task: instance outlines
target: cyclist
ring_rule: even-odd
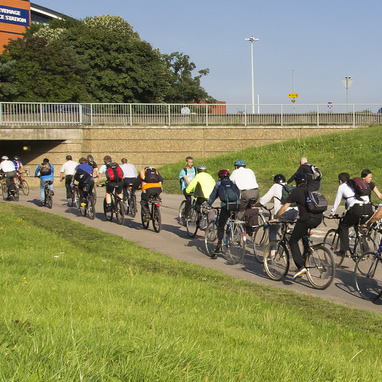
[[[282,174],[278,174],[274,176],[274,183],[265,195],[260,198],[258,203],[261,205],[265,205],[273,199],[274,205],[274,214],[276,214],[285,202],[283,196],[283,189],[287,189],[284,187],[290,187],[286,185],[286,177]],[[291,221],[297,219],[298,211],[297,207],[291,206],[286,211],[279,219],[279,221]],[[269,241],[276,240],[278,229],[279,231],[280,226],[276,224],[269,226]]]
[[[187,156],[189,157],[186,157],[186,167],[181,170],[179,174],[180,185],[181,189],[182,192],[185,197],[186,202],[185,207],[185,214],[186,218],[188,217],[190,212],[192,201],[192,196],[185,191],[187,187],[194,177],[196,176],[197,172],[196,168],[193,165],[193,159],[191,156]]]
[[[241,160],[236,160],[234,163],[235,170],[231,173],[230,180],[236,184],[239,189],[241,194],[240,201],[239,210],[236,216],[239,220],[243,219],[245,209],[249,207],[250,200],[253,200],[253,204],[258,200],[259,196],[258,184],[254,173],[251,169],[247,168],[245,161]]]
[[[8,191],[8,195],[7,199],[9,200],[10,198],[10,194],[14,189],[15,185],[14,180],[15,175],[16,177],[16,168],[13,162],[9,160],[10,159],[6,156],[2,156],[0,165],[0,169],[4,174],[6,179],[6,183]]]
[[[105,196],[106,204],[106,211],[110,211],[112,207],[111,206],[111,198],[110,194],[112,193],[114,188],[116,189],[116,193],[121,200],[123,197],[122,193],[123,189],[123,172],[117,163],[112,161],[112,159],[108,154],[104,158],[104,165],[102,165],[99,171],[99,176],[97,186],[100,186],[100,182],[103,174],[105,174],[106,178],[106,192]]]
[[[207,201],[215,185],[215,181],[210,174],[207,173],[207,167],[201,163],[197,168],[197,173],[185,189],[185,193],[189,195],[193,193],[196,200],[195,203],[195,209],[199,215],[200,211],[200,207],[203,202]]]
[[[99,172],[97,163],[94,160],[93,156],[89,154],[87,157],[88,163],[88,164],[92,166],[93,170],[93,174],[92,174],[94,179],[99,178]]]
[[[27,172],[27,171],[23,165],[21,161],[19,156],[14,156],[13,160],[14,166],[15,164],[16,171],[17,173],[22,172],[28,173]]]
[[[60,182],[64,181],[65,179],[66,197],[68,200],[68,204],[72,197],[72,192],[71,183],[75,172],[75,168],[78,166],[78,162],[72,160],[72,156],[67,154],[66,158],[66,162],[62,165],[60,172]]]
[[[72,179],[78,182],[78,188],[80,195],[80,202],[83,207],[86,203],[86,199],[84,196],[84,190],[87,189],[88,194],[91,194],[94,186],[94,180],[92,176],[93,170],[92,166],[89,164],[87,159],[82,156],[79,160],[79,165],[75,166],[75,171]]]
[[[127,195],[127,189],[128,187],[133,185],[134,182],[137,177],[137,171],[134,165],[130,163],[127,162],[129,161],[125,158],[120,159],[122,163],[120,166],[123,171],[123,187],[125,195]]]
[[[322,221],[323,213],[314,214],[307,211],[306,204],[308,189],[314,189],[308,185],[308,175],[304,173],[299,172],[294,175],[296,187],[287,198],[285,203],[278,211],[275,216],[274,222],[277,222],[279,217],[283,215],[291,205],[293,203],[297,204],[299,213],[299,217],[290,238],[289,242],[293,259],[297,267],[297,271],[293,277],[294,279],[299,276],[303,275],[307,271],[304,265],[304,259],[302,255],[298,244],[299,240],[306,236],[310,228],[316,228]]]
[[[54,169],[53,165],[49,163],[49,159],[48,158],[44,158],[42,163],[41,164],[37,166],[34,176],[37,177],[39,173],[40,175],[40,199],[41,205],[44,205],[45,201],[45,194],[44,190],[46,182],[52,182],[49,186],[52,192],[52,195],[54,195],[53,183]]]
[[[237,195],[238,200],[240,196],[240,191],[236,184],[231,180],[229,178],[229,170],[223,169],[218,172],[218,177],[219,179],[216,183],[209,197],[209,198],[207,203],[210,207],[219,196],[221,203],[221,208],[218,225],[218,242],[213,254],[211,258],[216,259],[218,254],[222,254],[222,242],[224,235],[224,228],[227,221],[230,215],[230,209],[227,203],[227,197],[224,191],[224,187],[230,187],[233,193]]]
[[[288,178],[287,185],[295,180],[295,175],[298,173],[305,173],[307,177],[307,181],[308,185],[316,190],[319,190],[321,186],[321,181],[322,175],[318,177],[315,179],[313,179],[314,175],[312,168],[316,168],[316,166],[311,166],[308,162],[307,158],[303,156],[300,160],[300,165],[295,174],[289,179]]]
[[[159,172],[156,169],[149,166],[146,166],[138,175],[134,182],[132,189],[134,193],[140,186],[142,190],[141,196],[141,200],[140,202],[143,214],[143,219],[147,221],[150,220],[150,214],[148,202],[152,195],[160,195],[162,191],[163,179]]]

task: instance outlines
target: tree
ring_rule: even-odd
[[[0,101],[12,101],[16,97],[18,92],[17,87],[14,82],[12,71],[17,61],[13,60],[6,62],[0,62]]]

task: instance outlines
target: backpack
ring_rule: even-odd
[[[369,186],[366,182],[364,182],[362,178],[356,177],[347,181],[348,186],[350,186],[353,190],[358,198],[362,196],[370,196],[371,192],[371,190]]]
[[[147,183],[159,183],[160,181],[160,179],[158,171],[154,168],[148,167],[145,171],[145,175],[144,182]]]
[[[231,180],[227,179],[223,179],[220,184],[218,189],[218,193],[220,200],[226,204],[226,207],[228,211],[237,211],[239,208],[239,202],[240,192],[237,186]]]
[[[84,184],[88,183],[91,179],[91,175],[87,172],[81,168],[78,168],[75,174],[74,179],[75,180],[82,184]]]
[[[112,163],[108,163],[106,166],[107,168],[105,174],[108,181],[118,182],[122,180],[123,178],[122,170],[121,169],[117,163],[113,162]]]
[[[41,163],[40,165],[39,172],[40,170],[40,175],[43,176],[50,175],[51,173],[51,167],[49,163]]]
[[[181,189],[182,187],[182,182],[184,181],[183,178],[184,177],[180,178],[179,177],[180,184]],[[187,176],[187,168],[186,166],[183,170],[185,171],[185,176]],[[195,167],[193,167],[195,175],[197,174],[197,171]]]
[[[280,200],[281,204],[285,204],[286,202],[286,200],[290,194],[296,187],[294,186],[289,185],[285,184],[280,184],[282,187],[282,194],[281,199],[276,197],[276,199]],[[294,204],[293,202],[293,206],[296,206],[295,202]]]
[[[311,213],[316,214],[322,213],[326,211],[328,207],[328,202],[324,196],[318,191],[310,189],[308,189],[306,197],[306,207],[307,211]]]
[[[312,173],[312,180],[321,180],[323,176],[321,172],[317,166],[308,164]]]

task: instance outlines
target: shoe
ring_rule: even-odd
[[[110,212],[112,209],[111,204],[107,204],[105,207],[105,212]]]
[[[45,206],[45,201],[40,201],[40,206]]]
[[[338,256],[344,257],[346,253],[345,251],[341,250],[338,250],[334,251],[334,254]]]
[[[295,279],[300,276],[301,276],[307,272],[307,269],[305,267],[301,268],[301,269],[297,271],[293,277],[293,279]]]
[[[217,255],[221,255],[223,254],[222,249],[222,248],[221,244],[218,244],[214,250],[213,252],[213,256],[210,258],[217,258]]]

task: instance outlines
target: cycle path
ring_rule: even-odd
[[[340,303],[350,307],[382,313],[382,301],[372,302],[361,299],[355,290],[353,276],[354,262],[346,258],[343,265],[336,273],[336,277],[331,286],[323,291],[312,288],[305,276],[297,281],[292,280],[293,273],[289,273],[283,281],[277,282],[269,279],[264,270],[263,266],[254,259],[251,248],[252,242],[247,240],[247,251],[242,264],[231,265],[225,258],[220,257],[216,260],[212,260],[205,254],[204,243],[204,231],[199,231],[195,238],[189,238],[185,227],[178,224],[177,217],[179,205],[183,199],[183,195],[162,194],[162,204],[161,208],[162,226],[160,233],[154,233],[151,222],[148,230],[143,229],[140,220],[140,213],[134,219],[126,216],[124,225],[120,226],[114,222],[105,221],[102,206],[105,189],[97,188],[96,218],[92,220],[82,217],[77,209],[67,206],[64,188],[56,188],[52,210],[39,206],[39,189],[31,189],[29,196],[20,195],[19,204],[28,207],[59,215],[106,232],[120,236],[150,250],[158,252],[182,261],[215,269],[222,273],[238,278],[247,280],[256,283],[264,284],[322,298],[334,302]],[[336,227],[336,222],[326,220],[328,227],[322,225],[313,231],[313,243],[320,243],[328,229]],[[140,199],[139,192],[136,200]]]

